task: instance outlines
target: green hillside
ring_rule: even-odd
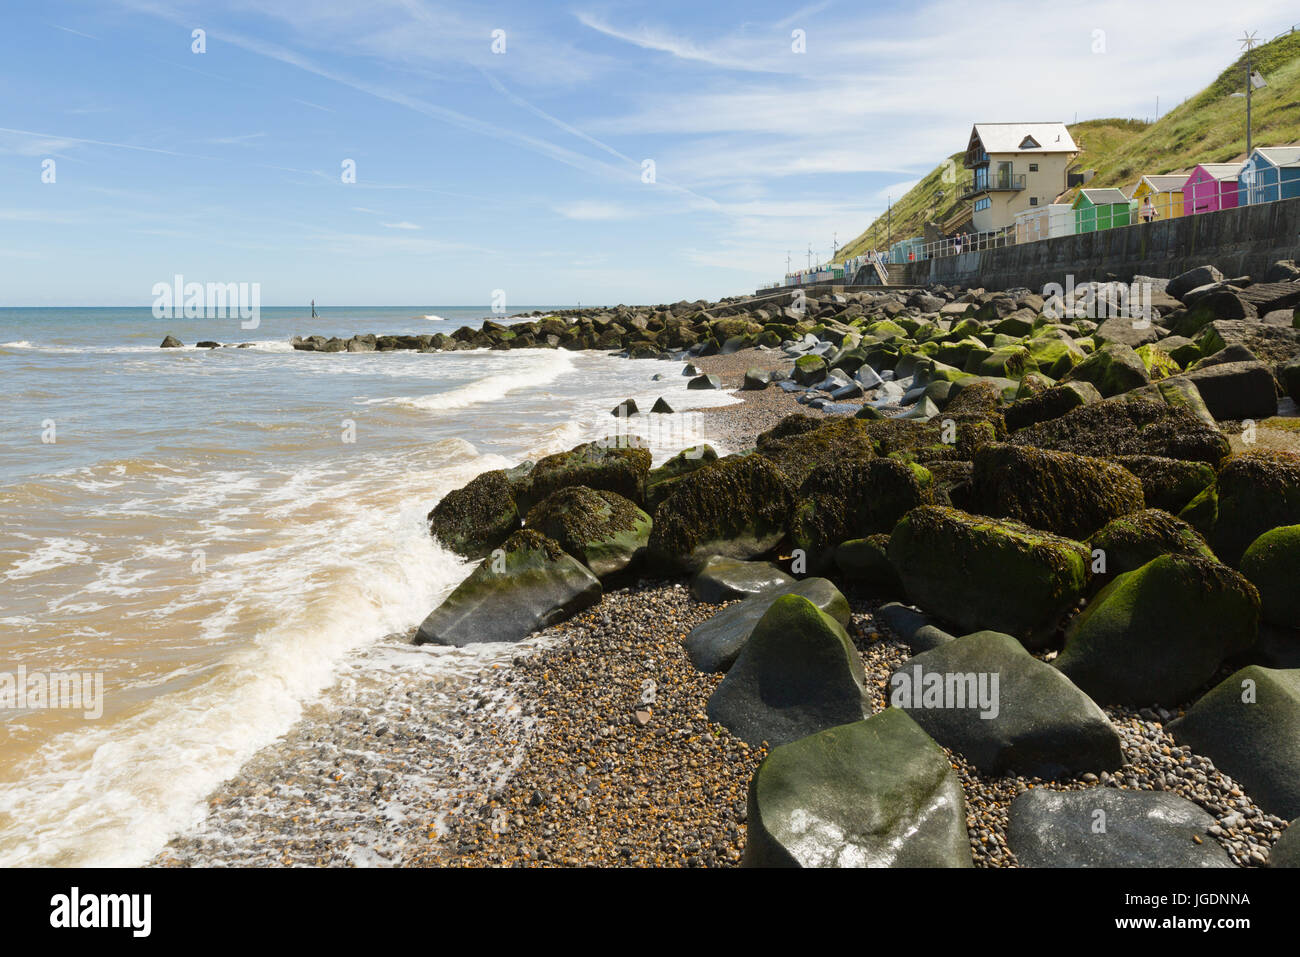
[[[1097,171],[1089,187],[1131,187],[1141,175],[1185,171],[1202,162],[1223,162],[1245,158],[1245,99],[1231,95],[1244,89],[1244,54],[1205,89],[1153,123],[1128,119],[1096,119],[1068,125],[1072,135],[1083,148],[1075,166]],[[1253,55],[1255,67],[1263,73],[1269,87],[1255,92],[1252,101],[1254,146],[1275,146],[1300,142],[1300,31],[1258,46]],[[926,221],[943,224],[965,205],[957,199],[960,182],[969,173],[961,167],[963,152],[949,157],[956,166],[956,181],[944,182],[945,160],[893,205],[891,230],[883,215],[841,251],[844,258],[885,247],[888,233],[895,240],[921,235]],[[1073,200],[1073,190],[1063,200]]]

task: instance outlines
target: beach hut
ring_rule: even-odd
[[[1240,189],[1239,178],[1245,163],[1230,163],[1226,164],[1201,164],[1195,167],[1184,186],[1184,215],[1192,215],[1238,207],[1239,203],[1238,194]]]
[[[1281,147],[1277,148],[1256,148],[1244,165],[1238,178],[1241,203],[1252,205],[1300,197],[1300,147]]]
[[[1035,206],[1016,215],[1015,224],[1015,240],[1018,244],[1073,234],[1075,227],[1075,217],[1070,204],[1053,204]]]
[[[1130,225],[1130,201],[1121,189],[1113,188],[1100,188],[1098,189],[1081,189],[1072,206],[1075,217],[1075,232],[1079,234]]]
[[[1179,217],[1184,214],[1184,188],[1189,178],[1189,174],[1169,174],[1165,175],[1148,175],[1141,178],[1131,194],[1133,200],[1136,221],[1143,221],[1141,213],[1148,196],[1154,209],[1154,220],[1162,220]]]
[[[914,237],[895,242],[890,248],[889,262],[896,264],[904,264],[910,261],[917,261],[923,258],[924,238]]]

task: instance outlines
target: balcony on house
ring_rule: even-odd
[[[1020,191],[1026,188],[1026,174],[1014,174],[1009,164],[1003,164],[993,171],[987,166],[976,167],[972,178],[963,184],[961,199],[968,199],[985,192],[1000,191]]]

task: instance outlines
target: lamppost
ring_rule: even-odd
[[[1257,31],[1244,32],[1240,42],[1246,53],[1246,80],[1245,87],[1246,109],[1246,154],[1248,159],[1252,151],[1252,123],[1251,119],[1252,103],[1252,92],[1256,85],[1252,54],[1254,46],[1258,43],[1257,36]],[[1261,77],[1259,83],[1262,87],[1263,81]]]

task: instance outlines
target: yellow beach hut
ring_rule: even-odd
[[[1144,175],[1131,194],[1135,212],[1135,222],[1143,222],[1147,218],[1143,215],[1147,198],[1150,198],[1153,213],[1152,220],[1162,220],[1183,216],[1183,189],[1190,174]]]

